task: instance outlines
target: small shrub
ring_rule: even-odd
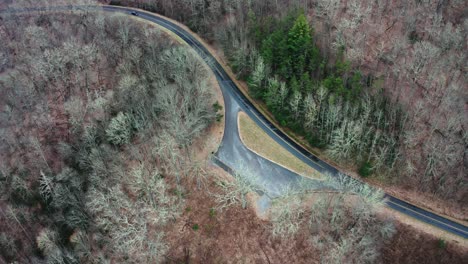
[[[217,122],[221,122],[221,121],[224,116],[225,115],[217,113],[216,116],[216,118],[215,118]]]
[[[194,231],[198,231],[199,229],[199,225],[198,224],[194,224],[192,227],[192,228]]]
[[[186,207],[185,211],[188,213],[189,211],[190,213],[192,209],[190,208],[192,207]]]
[[[172,194],[180,198],[185,199],[186,195],[186,194],[183,189],[179,188],[173,188],[171,191]],[[191,209],[192,208],[188,209],[191,210]]]
[[[372,74],[368,74],[370,75],[367,75],[366,80],[366,86],[369,87],[373,87],[373,85],[375,78]]]
[[[217,112],[223,109],[223,107],[218,103],[220,102],[216,102],[212,105],[215,112]]]
[[[446,249],[447,245],[447,244],[445,240],[440,238],[439,240],[438,238],[438,248],[442,249]]]
[[[211,208],[209,212],[209,214],[210,218],[214,218],[216,216],[216,212],[214,208]]]
[[[223,107],[217,102],[215,102],[212,106],[215,113],[216,113],[216,117],[215,118],[217,122],[220,122],[222,119],[224,115],[220,113],[217,113],[223,109]]]
[[[409,33],[408,38],[411,44],[415,44],[417,42],[421,41],[421,39],[417,32],[413,30]]]
[[[367,177],[371,175],[372,173],[372,164],[369,162],[364,162],[360,167],[358,173],[363,177]]]
[[[206,226],[205,224],[204,230],[209,234],[213,234],[213,233],[215,230],[215,225],[211,224],[207,224]]]
[[[317,136],[310,134],[309,133],[306,138],[310,145],[317,148],[322,149],[326,147],[326,143]]]

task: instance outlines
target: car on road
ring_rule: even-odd
[[[138,16],[138,13],[135,11],[131,11],[130,14],[136,16]]]

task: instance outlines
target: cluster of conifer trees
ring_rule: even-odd
[[[302,11],[295,11],[281,19],[268,18],[259,21],[251,12],[250,23],[250,35],[255,46],[247,60],[252,67],[244,71],[251,94],[256,98],[262,100],[281,125],[289,127],[306,138],[313,146],[326,149],[330,156],[338,161],[349,162],[360,166],[362,175],[367,177],[372,171],[387,172],[393,170],[399,156],[400,137],[405,116],[397,106],[390,104],[379,90],[373,89],[371,79],[362,75],[359,70],[351,68],[350,63],[344,59],[342,52],[337,57],[333,64],[322,56],[313,39],[313,31]],[[233,53],[231,57],[234,65],[242,65]]]

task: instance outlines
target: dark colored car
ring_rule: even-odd
[[[136,16],[138,16],[138,13],[135,11],[131,11],[130,14]]]

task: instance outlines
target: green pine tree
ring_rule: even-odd
[[[304,14],[300,14],[297,18],[293,26],[288,33],[288,38],[287,42],[288,46],[289,56],[292,60],[292,67],[294,75],[300,78],[305,69],[308,58],[308,52],[312,46],[312,31],[310,27]]]
[[[290,82],[290,88],[292,92],[299,92],[301,90],[301,86],[299,82],[297,81],[296,77],[293,77],[291,81]]]

